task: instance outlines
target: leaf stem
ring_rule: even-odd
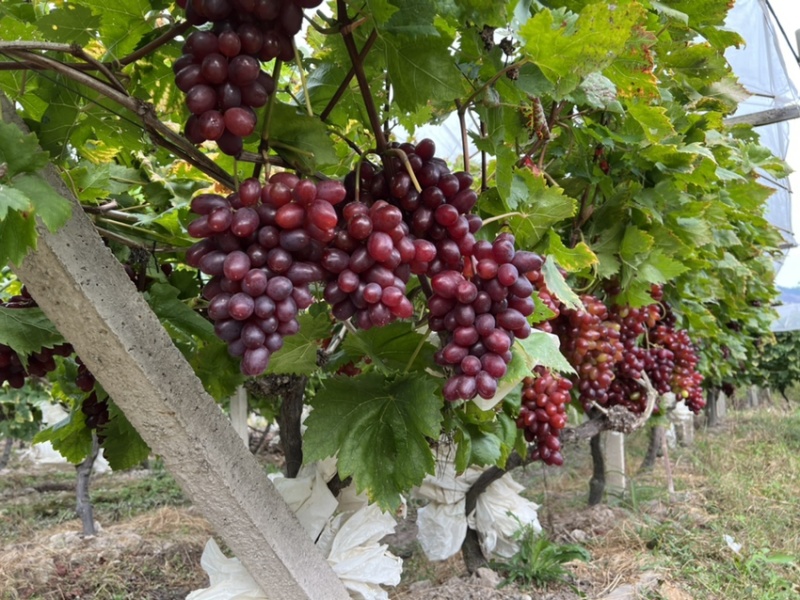
[[[485,150],[481,150],[481,191],[485,191],[488,187],[487,183],[488,177],[488,163],[487,154]],[[487,134],[487,128],[485,123],[482,118],[480,121],[480,130],[481,138],[484,139]]]
[[[518,211],[515,211],[507,213],[488,218],[483,220],[483,225],[503,219],[509,217],[513,216],[526,217],[526,214]]]
[[[431,332],[430,328],[427,328],[425,333],[418,344],[411,356],[404,370],[404,373],[408,373],[410,369],[428,338]]]
[[[461,110],[462,106],[459,100],[455,99],[460,126],[460,132],[461,136],[464,170],[466,173],[470,173],[468,136],[466,122],[466,110]]]
[[[420,286],[427,299],[433,297],[433,291],[431,287],[430,282],[424,274],[418,275],[418,279],[420,283]]]
[[[252,176],[258,178],[263,164],[270,165],[269,149],[270,145],[269,138],[269,132],[274,103],[277,93],[273,92],[269,97],[266,105],[264,109],[264,113],[261,134],[261,141],[259,145],[259,149],[263,162],[255,164]],[[272,77],[277,89],[277,87],[283,62],[277,58],[273,67]]]
[[[293,40],[292,41],[292,46],[293,46],[295,62],[299,71],[304,97],[307,112],[308,116],[313,117],[313,111],[307,85],[307,82],[304,69],[299,51]]]
[[[397,156],[401,161],[407,172],[408,173],[415,188],[418,193],[422,193],[422,188],[415,175],[413,169],[405,152],[402,149],[396,148],[386,150],[385,154]]]

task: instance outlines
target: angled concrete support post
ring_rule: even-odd
[[[166,467],[263,589],[274,599],[346,600],[350,596],[222,413],[205,390],[152,311],[116,261],[51,165],[41,172],[50,184],[73,204],[73,217],[56,235],[40,227],[38,249],[13,268],[38,303],[157,455],[162,456]],[[28,132],[11,105],[1,96],[3,118]]]

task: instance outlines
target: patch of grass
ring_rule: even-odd
[[[800,453],[797,448],[800,437],[800,413],[784,414],[765,410],[757,412],[736,413],[730,416],[725,430],[697,439],[695,447],[676,454],[675,461],[689,459],[695,476],[688,488],[695,497],[692,504],[695,511],[704,511],[707,518],[698,522],[696,515],[681,514],[679,505],[671,513],[672,518],[641,529],[640,534],[662,567],[669,569],[682,584],[696,594],[719,598],[746,598],[756,600],[788,600],[800,597],[800,533],[797,528],[800,511]],[[736,551],[727,544],[724,536],[729,536],[742,547]]]
[[[76,499],[74,489],[77,475],[71,466],[61,465],[57,467],[23,472],[16,469],[0,480],[0,541],[8,543],[26,539],[41,531],[76,519],[75,508]],[[114,473],[94,476],[90,485],[90,496],[93,503],[95,519],[105,526],[163,506],[181,506],[189,504],[174,480],[157,461],[150,471]]]
[[[114,522],[163,506],[181,506],[189,503],[176,482],[166,471],[159,462],[141,478],[130,478],[126,481],[107,479],[100,480],[92,489],[91,498],[97,514],[104,514]]]

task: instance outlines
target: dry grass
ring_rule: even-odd
[[[467,574],[460,555],[436,564],[426,561],[412,537],[406,541],[403,582],[391,595],[398,600],[512,600],[519,598],[570,600],[580,597],[600,600],[614,590],[628,589],[635,597],[652,600],[745,600],[797,600],[800,591],[800,413],[765,411],[732,414],[724,428],[699,433],[695,446],[670,452],[676,494],[668,495],[663,459],[650,474],[634,475],[648,442],[643,432],[630,437],[628,447],[630,486],[624,497],[607,506],[585,507],[591,465],[586,447],[569,448],[568,467],[559,470],[530,467],[513,475],[528,487],[527,494],[542,506],[539,517],[546,531],[558,542],[580,543],[592,553],[591,563],[569,563],[571,585],[541,590],[510,588],[494,590]],[[189,507],[164,472],[134,475],[119,474],[98,478],[93,487],[98,519],[105,527],[100,536],[82,540],[74,515],[72,491],[62,491],[74,473],[4,472],[0,489],[0,600],[75,600],[82,598],[110,600],[182,600],[190,590],[205,586],[208,580],[198,564],[202,549],[211,532],[206,522]],[[726,533],[744,546],[738,555],[722,539]]]
[[[11,600],[33,599],[60,600],[83,598],[132,599],[159,599],[184,598],[190,590],[206,584],[206,575],[199,567],[199,558],[205,543],[211,533],[208,523],[191,509],[166,507],[102,530],[99,536],[84,538],[78,533],[80,525],[77,521],[63,524],[49,531],[40,533],[31,540],[6,547],[0,553],[0,598]]]

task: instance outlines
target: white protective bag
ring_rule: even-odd
[[[279,492],[295,513],[303,526],[320,549],[353,598],[360,600],[388,600],[388,595],[381,585],[395,586],[399,583],[402,570],[402,560],[388,552],[388,547],[377,542],[385,536],[393,532],[396,524],[394,517],[381,511],[377,506],[367,504],[366,497],[346,487],[340,494],[341,504],[331,493],[326,484],[336,471],[334,462],[332,469],[329,460],[302,468],[296,479],[288,479],[279,474],[270,476]],[[201,566],[209,575],[211,587],[191,592],[186,600],[270,600],[266,594],[253,579],[238,559],[225,557],[211,538],[201,558]],[[334,513],[344,507],[351,509],[334,517]]]
[[[428,560],[444,560],[456,554],[462,546],[468,527],[477,531],[483,553],[488,559],[494,556],[509,557],[517,551],[518,545],[513,539],[514,533],[523,526],[530,525],[538,532],[542,531],[537,516],[538,505],[518,495],[524,488],[507,474],[491,484],[478,498],[475,509],[468,517],[465,513],[465,498],[468,491],[485,469],[470,468],[460,475],[456,475],[454,462],[455,448],[446,444],[440,444],[437,450],[437,461],[436,476],[428,476],[414,492],[414,497],[429,500],[427,505],[419,509],[417,514],[418,540]]]

